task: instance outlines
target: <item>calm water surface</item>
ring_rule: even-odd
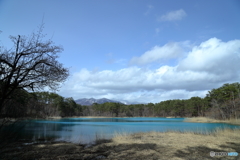
[[[183,122],[184,118],[149,118],[143,117],[145,118],[68,118],[53,120],[33,120],[21,122],[25,124],[20,133],[21,137],[24,138],[36,140],[39,139],[45,139],[51,137],[57,140],[64,140],[76,143],[92,143],[97,137],[104,138],[111,138],[116,133],[120,133],[124,132],[129,133],[143,132],[156,131],[164,132],[170,130],[186,131],[203,132],[210,132],[217,128],[240,128],[240,126],[233,125],[220,123],[195,123]]]

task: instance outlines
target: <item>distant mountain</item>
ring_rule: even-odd
[[[91,98],[87,99],[89,98],[81,98],[83,99],[78,99],[74,101],[77,103],[77,104],[89,106],[93,104],[94,103],[102,104],[108,102],[121,103],[123,102],[108,99],[106,98],[97,99]]]

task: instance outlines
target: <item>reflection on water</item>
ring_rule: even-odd
[[[25,125],[19,133],[21,138],[37,140],[54,138],[56,140],[64,140],[76,143],[90,143],[94,141],[96,137],[105,138],[110,138],[116,133],[126,132],[128,133],[145,132],[154,131],[158,131],[162,132],[170,130],[186,131],[203,132],[210,132],[217,128],[240,128],[240,126],[236,126],[227,124],[219,123],[195,123],[183,122],[184,118],[63,118],[65,119],[49,120],[33,120],[20,122]]]

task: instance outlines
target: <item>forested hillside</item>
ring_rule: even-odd
[[[64,117],[69,116],[89,116],[124,117],[166,117],[170,116],[175,117],[185,117],[202,116],[206,116],[218,119],[222,119],[239,118],[240,110],[240,83],[233,83],[231,84],[225,84],[221,87],[216,89],[212,89],[204,98],[197,97],[193,97],[189,99],[182,100],[178,99],[162,101],[158,103],[138,104],[126,105],[119,103],[108,102],[103,104],[99,104],[95,103],[91,106],[83,106],[78,104],[71,98],[65,98],[55,93],[45,92],[28,92],[22,89],[16,90],[4,107],[1,114],[1,118],[6,117],[18,118],[22,117],[37,118],[41,118],[55,116],[60,116]]]

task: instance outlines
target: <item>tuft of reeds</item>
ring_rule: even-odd
[[[106,143],[112,141],[108,138],[107,138],[105,134],[101,133],[95,133],[95,144],[99,144]]]
[[[115,133],[113,139],[116,143],[143,143],[147,141],[153,143],[161,143],[161,141],[165,141],[167,139],[163,140],[162,138],[164,137],[168,139],[175,139],[175,143],[179,145],[181,145],[182,142],[178,140],[184,140],[185,137],[186,142],[188,142],[187,138],[188,139],[192,141],[198,141],[202,139],[214,139],[218,138],[219,142],[221,141],[222,142],[228,139],[235,139],[239,141],[240,137],[240,129],[220,128],[216,128],[215,130],[209,131],[205,129],[200,129],[196,131],[192,131],[174,130],[169,130],[165,132],[158,132],[154,131],[145,133],[144,132],[140,133],[131,133],[133,134],[123,132],[121,133]]]
[[[194,117],[190,118],[187,118],[183,121],[187,122],[191,122],[206,123],[227,123],[236,125],[240,125],[240,119],[236,119],[222,120],[213,119],[208,117]]]

